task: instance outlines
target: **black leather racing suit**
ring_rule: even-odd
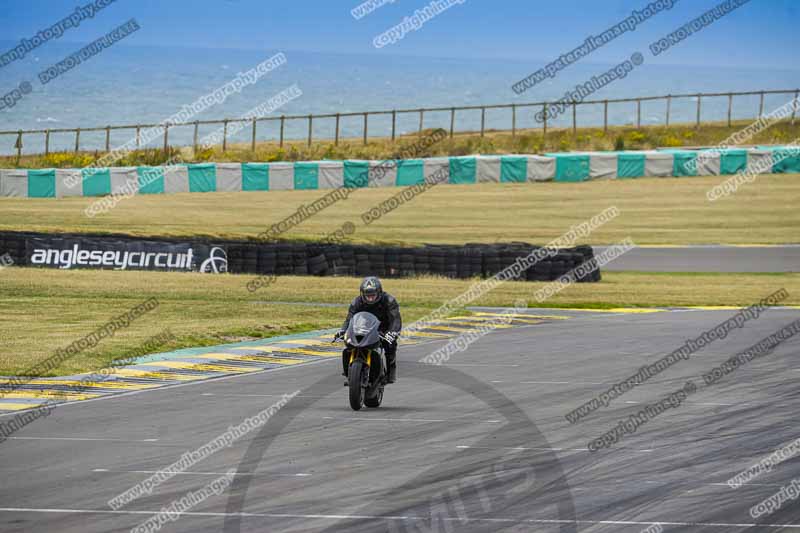
[[[372,304],[365,302],[361,296],[356,297],[350,305],[348,314],[341,329],[346,331],[352,316],[360,312],[369,312],[376,316],[380,322],[380,331],[383,335],[389,331],[399,335],[402,325],[402,321],[398,301],[391,295],[384,292],[379,300]],[[390,369],[396,366],[397,339],[391,343],[381,340]],[[343,374],[346,375],[349,364],[349,359],[346,348],[342,353]]]

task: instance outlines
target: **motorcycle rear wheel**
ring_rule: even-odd
[[[380,385],[375,395],[371,398],[365,398],[364,402],[367,407],[374,408],[380,407],[382,400],[384,392],[384,386]]]

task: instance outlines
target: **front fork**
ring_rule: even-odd
[[[367,353],[365,360],[365,363],[367,367],[371,367],[371,362],[372,350],[368,350]],[[349,365],[351,365],[355,359],[357,353],[357,349],[353,347],[350,354]]]

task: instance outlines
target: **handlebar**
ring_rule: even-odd
[[[342,332],[337,332],[334,336],[333,340],[330,342],[333,343],[340,341],[344,339],[344,333]],[[386,335],[384,334],[379,334],[379,338],[384,341],[389,342],[390,342]],[[396,341],[398,337],[399,339],[399,335],[394,338]]]

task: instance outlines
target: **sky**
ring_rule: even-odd
[[[454,5],[402,39],[380,49],[373,47],[374,38],[429,4],[430,0],[393,0],[357,21],[350,12],[363,0],[118,0],[76,28],[70,29],[58,40],[64,43],[90,42],[133,16],[142,28],[118,46],[172,46],[322,52],[392,57],[398,55],[432,58],[505,59],[529,62],[535,68],[582,43],[589,34],[597,34],[648,4],[650,0],[452,0]],[[733,66],[796,69],[795,53],[800,43],[797,21],[800,15],[800,0],[752,0],[661,56],[647,61],[651,64]],[[589,63],[617,63],[637,50],[644,52],[649,44],[718,4],[721,0],[675,0],[672,9],[661,12],[584,60]],[[4,8],[0,13],[0,34],[4,51],[21,38],[29,38],[92,0],[3,0]]]

